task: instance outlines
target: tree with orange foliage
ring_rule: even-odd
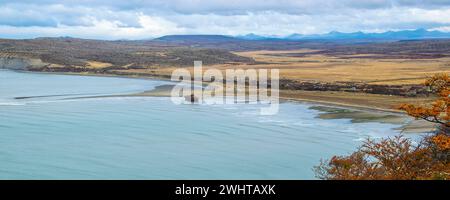
[[[430,78],[424,84],[429,87],[431,91],[439,96],[440,98],[431,103],[431,106],[417,106],[410,104],[404,104],[399,107],[402,110],[406,111],[407,114],[418,119],[422,119],[440,125],[439,129],[436,135],[435,135],[428,139],[434,144],[441,150],[450,150],[450,77],[446,74],[437,74]]]
[[[442,125],[443,130],[447,133],[450,126],[450,77],[446,74],[436,74],[425,82],[425,85],[429,87],[431,91],[439,96],[440,98],[436,100],[429,106],[418,106],[410,104],[404,104],[399,107],[399,109],[406,111],[407,114],[417,119],[421,119]]]
[[[320,165],[315,167],[316,176],[321,179],[336,180],[349,180],[368,179],[372,180],[383,179],[409,180],[426,179],[439,179],[450,180],[450,131],[450,79],[448,74],[437,74],[430,78],[425,83],[439,98],[427,106],[420,106],[409,104],[403,104],[398,108],[403,110],[409,115],[413,117],[435,123],[439,125],[439,129],[433,134],[424,138],[417,146],[411,140],[398,136],[394,138],[383,139],[380,141],[368,140],[355,152],[348,156],[335,156],[327,161],[322,161]]]

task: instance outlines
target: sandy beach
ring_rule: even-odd
[[[322,112],[316,118],[325,119],[350,119],[352,123],[362,123],[373,122],[395,124],[404,124],[398,129],[405,133],[421,133],[434,131],[434,124],[420,120],[415,120],[405,114],[401,111],[394,109],[395,106],[405,102],[413,102],[422,103],[430,100],[432,98],[417,98],[395,97],[383,95],[367,94],[343,92],[311,91],[296,91],[280,90],[280,101],[308,102],[318,106],[311,106],[310,109],[316,110]],[[170,97],[174,84],[157,85],[154,89],[139,93],[119,95],[110,95],[81,97],[82,98],[97,98],[120,97]],[[138,78],[136,77],[126,77],[129,78]]]

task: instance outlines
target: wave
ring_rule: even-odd
[[[82,93],[80,94],[61,94],[47,95],[31,96],[26,96],[14,97],[14,99],[19,99],[17,100],[26,99],[38,98],[53,97],[57,97],[72,96],[89,95],[96,95],[99,93]]]
[[[19,106],[26,105],[26,103],[14,102],[0,102],[0,106]]]

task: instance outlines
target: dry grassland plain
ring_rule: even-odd
[[[379,55],[370,55],[366,54],[352,55],[329,55],[321,54],[319,50],[301,49],[302,50],[280,51],[260,51],[232,52],[238,55],[252,58],[257,62],[254,64],[246,64],[238,63],[203,66],[203,71],[212,68],[221,70],[225,74],[226,69],[280,69],[280,78],[300,81],[323,82],[329,83],[338,82],[354,82],[370,84],[396,85],[415,84],[422,84],[426,78],[436,73],[450,73],[450,57],[426,59],[400,59],[384,58]],[[297,100],[311,101],[364,108],[370,108],[384,110],[395,111],[394,107],[405,102],[425,103],[434,97],[406,97],[348,92],[316,91],[284,90],[279,93],[282,98]],[[137,69],[117,70],[114,72],[132,74],[136,76],[161,76],[170,77],[172,71],[176,69],[175,67],[165,67],[151,66],[144,69]],[[192,73],[193,67],[186,67]]]

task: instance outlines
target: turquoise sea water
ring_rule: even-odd
[[[258,105],[174,105],[169,98],[153,97],[127,97],[70,99],[74,97],[132,93],[144,91],[168,82],[153,80],[24,73],[8,71],[0,71],[0,179],[311,179],[315,177],[311,167],[318,164],[321,158],[327,158],[333,155],[350,153],[367,137],[384,137],[399,134],[393,129],[400,125],[373,123],[363,123],[353,124],[348,120],[324,120],[316,118],[319,111],[308,109],[314,104],[286,102],[281,104],[279,114],[271,116],[260,116]]]

